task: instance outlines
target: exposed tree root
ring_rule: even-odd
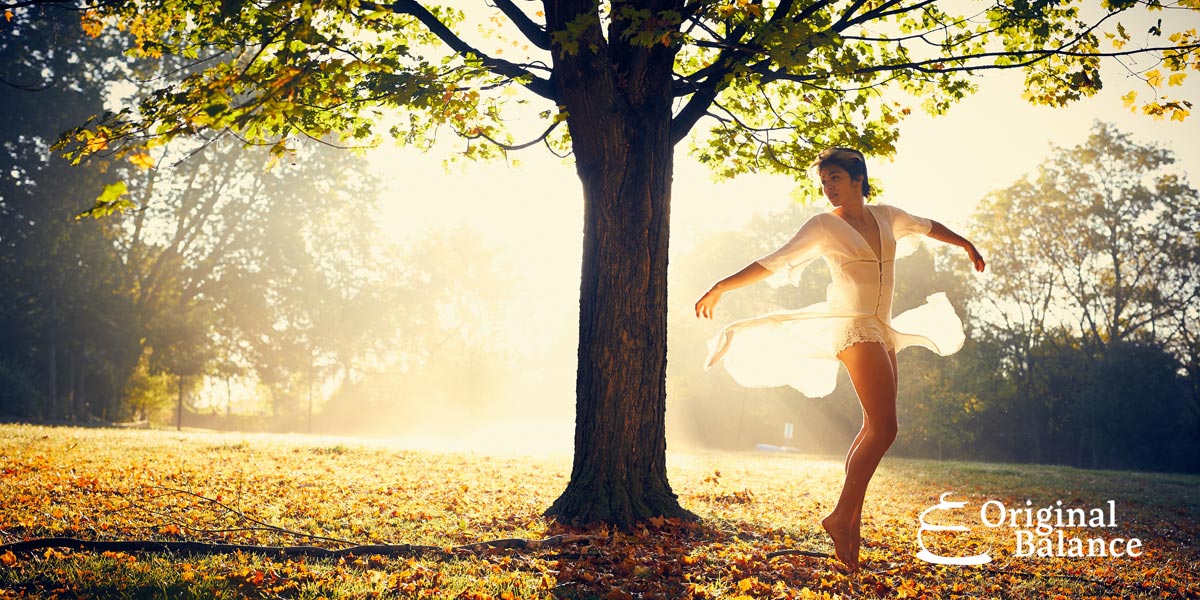
[[[240,519],[255,525],[236,529],[240,531],[261,530],[312,540],[345,544],[342,548],[328,548],[310,545],[273,546],[192,541],[118,540],[89,540],[67,537],[36,538],[0,545],[0,555],[7,552],[24,553],[51,548],[93,551],[192,554],[219,554],[250,553],[272,555],[336,558],[348,556],[376,555],[413,557],[430,555],[444,557],[481,553],[491,550],[537,551],[542,549],[589,542],[593,537],[584,535],[562,534],[539,540],[530,540],[515,538],[486,541],[450,547],[407,544],[357,544],[351,541],[285,529],[254,518],[218,500],[186,490],[156,486],[152,486],[169,494],[185,495],[217,506]],[[203,531],[181,523],[180,528]],[[139,507],[134,502],[130,507]]]
[[[0,553],[10,552],[17,553],[30,552],[50,548],[94,551],[193,554],[219,554],[250,553],[273,555],[337,558],[352,555],[416,556],[433,555],[448,557],[464,554],[476,554],[496,549],[531,551],[591,541],[591,536],[562,534],[539,540],[513,539],[501,539],[445,548],[437,546],[404,544],[384,544],[358,545],[335,549],[307,545],[285,546],[271,546],[213,543],[190,541],[155,541],[147,540],[101,541],[62,537],[34,539],[0,545]]]
[[[783,550],[775,551],[766,554],[766,559],[771,559],[779,556],[794,555],[809,556],[807,557],[834,559],[834,555],[827,553],[818,552],[796,549],[787,549]]]

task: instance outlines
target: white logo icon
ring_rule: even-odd
[[[926,515],[933,511],[937,511],[962,508],[968,503],[964,501],[947,501],[946,497],[953,492],[945,492],[940,497],[938,504],[923,511],[919,517],[920,525],[917,538],[921,551],[915,556],[924,561],[936,564],[949,565],[981,565],[991,562],[991,557],[986,553],[972,556],[960,557],[945,557],[930,552],[925,546],[921,536],[924,531],[946,531],[969,532],[970,528],[959,525],[931,525],[925,522]]]

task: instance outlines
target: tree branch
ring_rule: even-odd
[[[712,64],[694,73],[693,78],[704,79],[693,88],[692,97],[672,120],[671,131],[671,144],[676,144],[684,138],[696,123],[708,113],[708,109],[716,99],[718,93],[727,83],[724,78],[731,73],[739,58],[748,58],[755,50],[739,47],[740,38],[745,29],[737,29],[732,33],[736,36],[722,40],[729,44]],[[778,5],[768,21],[768,26],[780,23],[785,19],[793,4],[791,0],[785,0]],[[819,0],[803,10],[795,19],[805,18],[821,8],[829,4],[829,0]]]
[[[380,4],[366,0],[359,5],[364,8],[376,11],[389,10],[394,13],[413,16],[456,53],[462,56],[474,56],[479,58],[483,66],[494,73],[520,80],[522,85],[539,96],[558,103],[557,95],[550,80],[538,78],[529,71],[514,63],[489,56],[470,45],[452,31],[425,7],[415,0],[399,0],[390,4]]]
[[[925,0],[911,6],[898,8],[890,11],[886,9],[902,3],[898,1],[888,2],[862,14],[857,18],[845,22],[843,26],[847,27],[878,19],[884,18],[898,14],[902,14],[913,10],[922,9],[927,6],[935,3],[936,0]]]
[[[832,4],[832,0],[819,0],[806,7],[792,19],[792,23],[799,23],[809,18],[818,11]],[[780,4],[781,8],[785,6],[784,4]]]
[[[57,82],[57,79],[53,79],[39,84],[22,84],[12,82],[0,76],[0,83],[25,92],[38,92],[47,90],[54,86]]]
[[[925,73],[974,72],[988,70],[1002,70],[1029,67],[1055,55],[1082,58],[1113,58],[1153,52],[1176,51],[1191,51],[1200,49],[1200,43],[1183,46],[1156,47],[1114,52],[1078,52],[1059,49],[1006,52],[993,52],[945,58],[936,58],[913,62],[866,67],[849,72],[847,76],[860,75],[909,69]],[[828,78],[828,75],[794,75],[783,71],[758,69],[757,72],[764,76],[764,83],[780,80],[804,82]],[[1000,57],[1010,57],[1020,59],[1027,57],[1033,57],[1027,60],[1006,65],[988,64],[952,66],[944,66],[949,62],[963,63],[976,60]]]
[[[851,22],[853,18],[854,13],[866,3],[866,0],[855,0],[845,11],[841,16],[837,23],[832,26],[833,29],[838,29]],[[893,4],[896,2],[891,2],[889,4]],[[866,14],[869,14],[873,11],[870,11]]]
[[[842,36],[843,41],[859,41],[875,43],[901,43],[907,41],[920,40],[931,46],[942,48],[947,46],[946,42],[933,42],[926,38],[930,35],[938,32],[946,34],[951,27],[959,27],[984,13],[978,13],[970,17],[961,18],[951,23],[943,22],[928,13],[927,7],[924,12],[938,23],[937,27],[917,33],[896,37],[882,37],[847,35]],[[994,34],[1000,30],[999,25],[997,27],[976,32],[964,37],[959,38],[956,43],[973,40],[977,38]]]
[[[26,8],[32,6],[43,6],[47,5],[54,6],[66,9],[83,10],[83,8],[74,6],[74,0],[20,0],[22,1],[0,3],[0,9],[8,10],[22,8]]]
[[[509,18],[533,45],[548,52],[551,48],[549,36],[545,28],[532,21],[526,14],[510,0],[493,0],[494,4]]]
[[[547,139],[551,132],[559,126],[563,121],[559,120],[554,122],[538,137],[528,142],[515,145],[508,144],[498,141],[481,131],[471,134],[458,133],[461,136],[471,140],[482,138],[506,151],[514,151],[524,149],[539,143]]]

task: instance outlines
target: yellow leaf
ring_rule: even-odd
[[[1184,121],[1191,112],[1185,109],[1174,109],[1171,119],[1173,121]]]
[[[1153,87],[1161,87],[1162,83],[1162,75],[1158,69],[1145,73],[1147,82]]]
[[[1125,107],[1131,108],[1136,100],[1137,95],[1137,91],[1130,91],[1129,93],[1125,94],[1122,98]]]
[[[92,38],[96,38],[100,36],[103,31],[104,23],[97,12],[93,10],[87,10],[81,16],[81,27],[85,34]]]
[[[129,159],[132,164],[144,170],[147,170],[154,166],[155,162],[153,158],[146,152],[141,152],[130,156]]]
[[[106,135],[102,132],[98,132],[95,136],[87,140],[85,147],[87,152],[92,153],[98,152],[107,148],[108,146],[108,140]]]
[[[1185,73],[1174,73],[1169,76],[1168,81],[1168,86],[1177,86],[1181,85],[1186,78],[1187,74]]]
[[[9,567],[13,566],[17,560],[15,555],[11,551],[7,551],[2,555],[0,555],[0,562]]]
[[[749,591],[753,587],[755,583],[755,579],[751,577],[752,578],[745,578],[739,581],[737,585],[739,591],[743,593]]]

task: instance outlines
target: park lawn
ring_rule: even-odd
[[[741,453],[672,453],[668,460],[671,481],[683,504],[702,518],[696,523],[662,521],[629,531],[566,529],[539,516],[567,483],[571,457],[496,456],[406,450],[371,441],[312,437],[61,428],[0,424],[0,544],[45,537],[74,537],[92,540],[193,540],[264,545],[317,545],[338,549],[336,542],[284,534],[263,525],[361,544],[404,543],[449,547],[505,538],[541,539],[564,533],[589,536],[582,542],[536,549],[507,549],[394,557],[371,555],[324,559],[255,554],[183,555],[42,549],[34,552],[0,552],[0,597],[121,598],[693,598],[970,598],[1200,598],[1200,477],[1016,465],[886,459],[869,491],[863,530],[865,567],[882,571],[848,576],[827,559],[800,555],[766,556],[785,549],[832,552],[818,524],[835,502],[843,470],[838,457]],[[1115,509],[1116,527],[1063,529],[1067,536],[1138,539],[1144,544],[1141,557],[1017,557],[1014,529],[981,527],[979,508],[987,499],[1012,508],[1056,506]],[[945,492],[970,503],[960,514],[928,523],[975,524],[965,533],[926,532],[926,546],[947,557],[989,552],[994,561],[982,567],[936,565],[916,559],[918,516]]]

